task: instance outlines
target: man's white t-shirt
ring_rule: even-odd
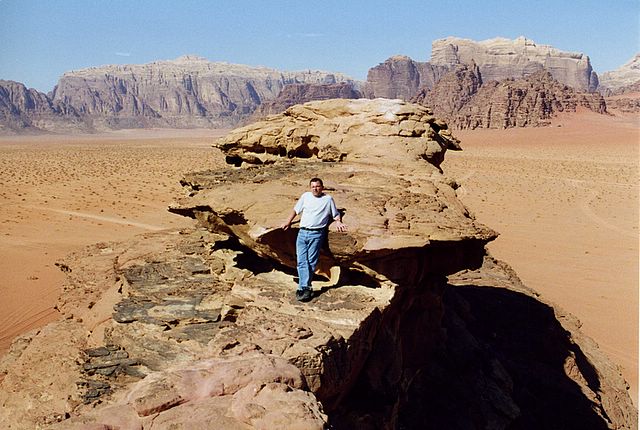
[[[296,214],[302,213],[301,217],[300,226],[305,228],[318,229],[326,227],[330,221],[339,215],[339,212],[332,197],[324,193],[320,196],[316,197],[310,192],[304,192],[294,207]]]

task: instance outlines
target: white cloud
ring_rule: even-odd
[[[115,55],[120,56],[126,57],[130,57],[132,54],[128,52],[115,52]]]

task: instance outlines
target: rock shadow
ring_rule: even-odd
[[[419,422],[426,428],[492,428],[492,422],[500,428],[521,429],[608,429],[609,420],[604,410],[588,398],[577,383],[567,375],[567,367],[575,366],[593,392],[598,393],[600,384],[596,370],[557,319],[552,308],[527,295],[503,288],[470,286],[448,286],[444,295],[445,312],[443,316],[443,325],[447,334],[444,348],[437,352],[434,362],[416,380],[409,389],[407,411],[399,419],[406,424]]]
[[[436,296],[412,302],[403,299],[396,309],[385,311],[385,327],[398,327],[398,333],[383,331],[375,337],[372,351],[383,351],[370,355],[349,392],[328,408],[329,421],[335,429],[532,429],[607,429],[611,425],[606,413],[567,373],[582,378],[597,397],[600,386],[597,372],[580,348],[557,320],[552,308],[527,295],[503,288],[446,285],[442,299],[441,318],[434,314],[439,314]]]

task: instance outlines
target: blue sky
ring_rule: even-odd
[[[52,90],[59,77],[66,71],[107,64],[137,64],[195,54],[216,61],[265,66],[283,70],[315,69],[345,73],[357,79],[365,79],[368,69],[397,54],[407,55],[418,61],[429,61],[432,40],[450,36],[484,40],[499,36],[513,39],[522,35],[540,44],[551,45],[561,50],[583,52],[590,57],[593,68],[599,73],[617,68],[639,52],[640,0],[549,0],[529,1],[507,0],[416,1],[338,0],[302,1],[233,0],[229,1],[169,0],[156,1],[116,0],[105,1],[89,0],[0,0],[0,78],[19,81],[44,92]]]

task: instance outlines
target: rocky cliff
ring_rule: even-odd
[[[640,92],[640,52],[633,57],[633,58],[616,70],[603,73],[603,74],[600,80],[600,86],[599,90],[606,96],[617,95],[628,93]]]
[[[579,323],[526,288],[508,266],[487,256],[485,246],[497,233],[477,222],[456,197],[457,183],[441,172],[446,150],[460,150],[459,142],[427,108],[390,99],[311,102],[231,133],[217,142],[213,153],[228,160],[229,168],[187,174],[182,181],[187,193],[170,210],[197,220],[193,229],[144,235],[129,243],[99,243],[58,263],[69,277],[58,306],[62,320],[16,340],[0,364],[0,420],[6,428],[94,429],[98,428],[162,429],[167,428],[285,429],[518,428],[633,429],[638,418],[619,372],[578,329]],[[315,298],[306,304],[295,301],[294,229],[277,229],[312,176],[320,176],[342,210],[348,233],[331,232],[315,282]]]
[[[485,83],[493,80],[499,81],[509,78],[522,78],[544,69],[550,72],[554,79],[564,84],[581,91],[592,92],[598,88],[598,78],[591,66],[589,57],[581,53],[562,51],[548,45],[538,45],[533,41],[521,36],[514,40],[502,38],[496,38],[478,42],[473,40],[449,37],[432,42],[432,54],[430,63],[439,66],[450,66],[475,63],[478,67]]]
[[[285,85],[295,83],[337,83],[351,80],[343,75],[316,71],[286,72],[260,67],[211,62],[201,57],[186,56],[170,61],[161,61],[140,65],[106,66],[65,73],[52,93],[52,100],[70,107],[91,120],[96,128],[130,128],[156,126],[165,127],[228,127],[247,117],[263,102],[275,99]]]
[[[0,134],[7,134],[27,132],[41,132],[52,129],[61,130],[69,130],[86,129],[86,125],[75,110],[62,103],[53,102],[47,95],[34,89],[27,89],[23,84],[12,81],[0,80]]]
[[[384,62],[372,68],[368,72],[367,79],[364,89],[365,96],[372,98],[376,98],[380,97],[384,98],[408,100],[412,98],[422,87],[431,88],[450,69],[450,65],[433,65],[429,63],[415,61],[406,56],[395,56],[388,59]]]
[[[555,80],[549,71],[542,70],[520,79],[508,79],[483,83],[479,68],[475,65],[470,66],[462,65],[449,72],[431,89],[422,89],[412,101],[430,107],[436,115],[443,118],[455,129],[494,128],[503,128],[548,125],[551,118],[561,112],[575,112],[579,106],[599,113],[606,113],[606,104],[604,98],[598,93],[580,92]]]
[[[365,87],[365,95],[370,98],[381,97],[408,100],[416,96],[418,91],[424,89],[430,90],[448,72],[462,65],[475,67],[483,82],[498,81],[523,78],[545,69],[559,82],[582,92],[593,92],[598,86],[598,77],[593,71],[588,57],[580,53],[564,52],[547,45],[538,45],[532,41],[523,37],[513,40],[497,38],[479,42],[453,37],[433,41],[431,59],[427,62],[417,62],[406,56],[394,56],[369,70]]]

